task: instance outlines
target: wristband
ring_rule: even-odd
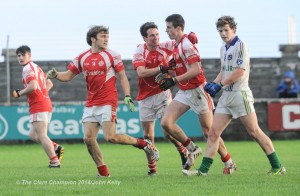
[[[219,84],[222,88],[224,86],[221,82],[220,80]]]

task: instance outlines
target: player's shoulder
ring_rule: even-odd
[[[175,41],[171,40],[163,42],[161,42],[159,43],[159,47],[162,48],[168,48],[166,49],[174,48],[175,44]]]
[[[145,44],[138,44],[136,47],[136,48],[143,49],[145,48]]]
[[[182,44],[182,47],[185,48],[189,48],[193,46],[193,45],[187,37],[186,35],[182,40],[180,44]]]
[[[136,46],[135,53],[140,53],[144,52],[145,48],[145,44],[139,44]]]
[[[23,71],[31,71],[33,67],[34,68],[39,66],[38,65],[31,61],[24,66],[23,67]]]
[[[23,66],[23,72],[27,71],[31,69],[29,64],[25,64],[27,65]]]
[[[108,48],[104,50],[112,56],[121,56],[120,53],[116,52],[116,51],[109,48]]]
[[[234,38],[234,46],[239,47],[243,46],[244,45],[245,47],[246,43],[237,36]]]
[[[111,58],[115,61],[122,61],[121,54],[111,49],[108,48],[106,49],[100,53],[105,52],[106,55],[110,56],[110,58]]]
[[[89,49],[87,50],[81,51],[77,56],[76,58],[81,58],[86,55],[89,54],[91,54],[91,49]]]

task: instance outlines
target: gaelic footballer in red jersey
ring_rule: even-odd
[[[24,86],[24,90],[16,89],[13,92],[13,96],[18,99],[20,96],[27,95],[29,106],[30,117],[30,121],[32,125],[30,129],[29,135],[32,140],[41,143],[46,153],[50,160],[49,168],[59,168],[61,163],[64,151],[64,148],[51,141],[47,134],[48,123],[50,122],[52,114],[52,104],[48,92],[52,88],[53,84],[50,80],[46,80],[46,76],[42,69],[36,64],[32,62],[31,57],[31,50],[28,46],[24,45],[17,48],[16,52],[19,63],[23,67],[22,78],[22,82]]]
[[[176,76],[172,78],[168,78],[164,79],[165,83],[159,85],[165,90],[176,84],[178,85],[179,89],[170,105],[166,108],[166,112],[162,119],[162,126],[166,131],[185,146],[189,152],[189,156],[184,168],[185,170],[189,170],[194,163],[195,158],[199,157],[202,152],[201,148],[197,146],[186,136],[184,132],[176,123],[179,118],[187,111],[191,108],[197,115],[204,134],[207,138],[212,122],[212,118],[213,116],[212,111],[214,107],[211,97],[205,92],[203,88],[206,82],[203,69],[201,63],[200,55],[195,45],[197,40],[193,38],[193,43],[188,39],[188,35],[184,33],[185,22],[182,16],[178,14],[174,14],[166,17],[166,31],[170,39],[175,41],[175,47],[173,51],[173,56],[176,63]],[[219,152],[224,163],[231,161],[231,159],[222,140],[220,140]]]
[[[176,64],[172,60],[172,52],[174,48],[175,41],[159,42],[159,33],[157,25],[152,22],[145,22],[139,29],[145,43],[138,45],[133,56],[132,64],[134,68],[137,72],[138,76],[138,94],[137,99],[139,103],[139,111],[140,119],[144,133],[144,138],[150,139],[154,144],[154,128],[156,117],[160,121],[164,113],[165,109],[172,99],[170,90],[163,91],[155,81],[155,76],[163,72],[168,75],[168,69],[171,73],[175,68]],[[187,159],[185,147],[179,142],[172,137],[164,130],[163,130],[165,137],[169,139],[175,146],[179,152],[182,160],[182,165],[184,165]],[[156,175],[156,161],[151,159],[148,155],[147,159],[148,161],[148,175]]]
[[[97,167],[99,177],[109,177],[108,167],[105,164],[102,153],[97,142],[97,136],[101,125],[105,140],[112,143],[131,145],[144,150],[148,156],[155,160],[159,160],[159,152],[152,144],[150,140],[143,140],[135,138],[125,134],[116,134],[116,127],[118,100],[118,94],[116,86],[117,75],[118,76],[125,96],[124,101],[125,104],[129,104],[131,111],[134,111],[135,107],[130,95],[130,88],[121,57],[118,53],[108,48],[109,34],[109,29],[104,26],[92,26],[87,33],[86,39],[88,44],[91,48],[78,55],[68,66],[68,70],[64,72],[58,72],[54,69],[48,71],[47,76],[49,78],[55,78],[60,81],[70,81],[77,75],[81,73],[83,74],[86,82],[86,86],[88,94],[82,120],[84,127],[84,141],[91,156]]]

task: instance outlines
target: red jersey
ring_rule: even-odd
[[[88,93],[86,103],[86,107],[97,106],[110,105],[113,107],[117,108],[118,104],[118,95],[116,85],[116,72],[124,70],[124,65],[122,61],[121,56],[117,53],[109,49],[105,49],[100,52],[92,53],[91,48],[78,56],[68,65],[68,69],[76,75],[82,72],[85,78],[86,82],[86,86]]]
[[[169,60],[171,55],[174,48],[175,42],[173,41],[166,41],[168,42],[159,43],[155,50],[151,51],[149,51],[146,44],[142,44],[138,45],[135,51],[132,62],[133,62],[133,66],[135,70],[140,66],[144,66],[147,69],[158,67],[160,65],[166,65]],[[155,76],[151,76],[146,78],[139,77],[138,80],[138,95],[136,99],[138,100],[142,100],[146,98],[159,93],[163,91],[163,90],[159,88],[159,86],[155,81]]]
[[[173,51],[173,55],[176,62],[176,74],[177,76],[181,75],[185,73],[190,69],[190,65],[196,62],[201,62],[200,55],[195,45],[192,44],[187,37],[187,35],[184,35],[181,40],[180,43],[175,45],[175,49]],[[178,83],[178,87],[182,90],[194,89],[195,88],[206,82],[206,80],[202,66],[201,65],[199,75],[196,76],[186,81],[182,81]]]
[[[25,88],[27,87],[30,81],[36,80],[38,84],[38,88],[34,91],[27,95],[30,109],[29,111],[31,115],[32,114],[40,112],[52,112],[52,105],[46,86],[46,76],[42,69],[36,64],[31,61],[23,67],[22,78],[22,82]]]

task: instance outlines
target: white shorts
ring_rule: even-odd
[[[138,101],[139,107],[139,113],[140,121],[144,122],[147,121],[152,121],[156,119],[156,117],[159,119],[161,119],[164,113],[165,108],[169,105],[172,100],[171,94],[170,90],[168,90],[158,94],[148,97],[145,99]]]
[[[52,112],[37,112],[39,113],[30,114],[30,123],[40,121],[44,121],[50,123],[52,115]]]
[[[247,91],[223,91],[222,95],[219,100],[216,109],[215,113],[219,113],[228,114],[232,115],[232,118],[236,119],[237,118],[247,115],[252,112],[255,112],[254,105],[254,100],[251,89]]]
[[[98,122],[102,127],[102,123],[106,121],[112,122],[116,122],[117,118],[116,108],[113,108],[113,107],[109,105],[104,105],[106,106],[98,106],[86,107],[84,108],[84,112],[82,118],[82,122]]]
[[[203,85],[200,86],[194,89],[184,90],[179,90],[176,94],[175,98],[173,99],[175,100],[189,106],[194,112],[198,115],[204,114],[213,110],[214,108],[214,104],[212,98],[204,91],[203,86]]]

